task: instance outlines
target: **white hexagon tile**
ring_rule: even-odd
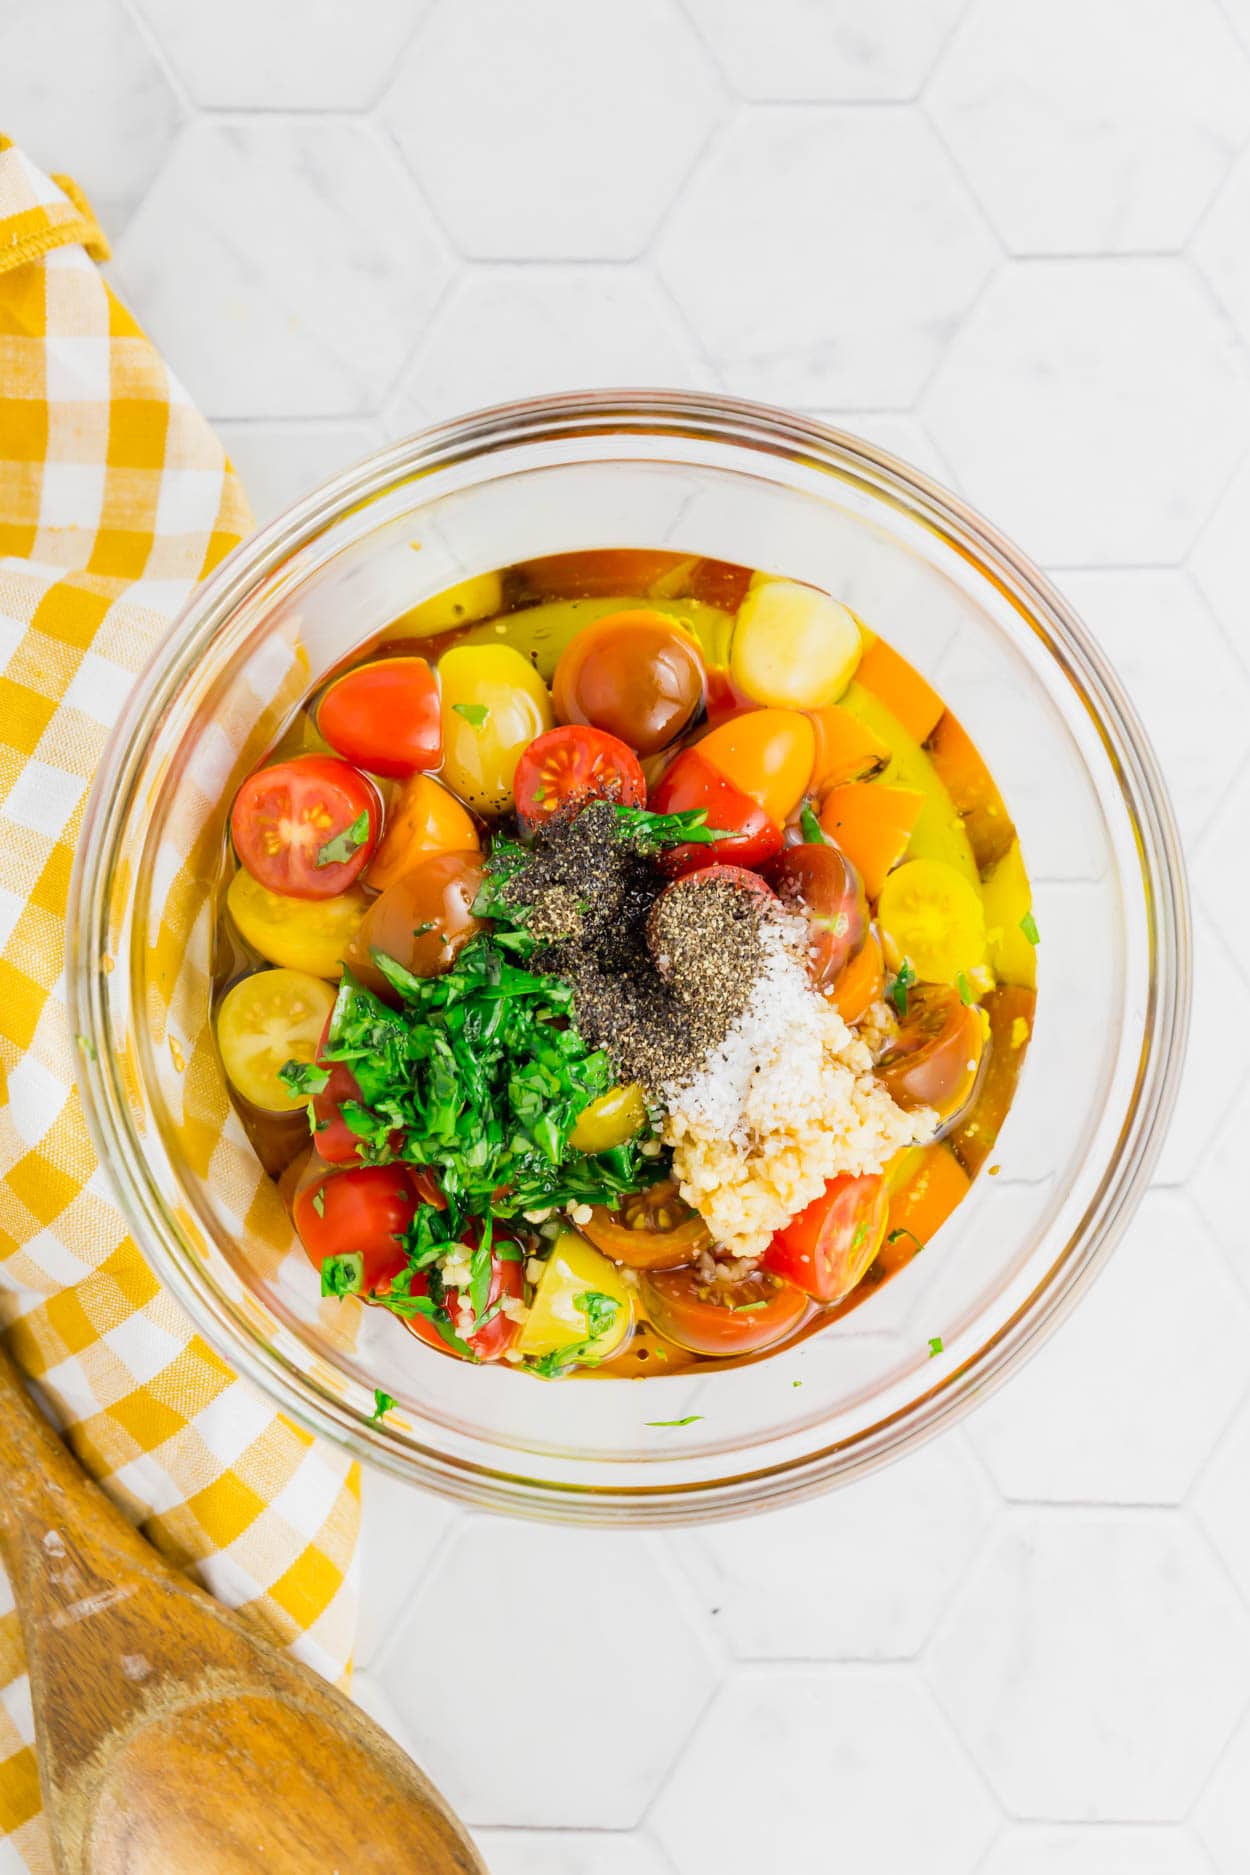
[[[85,186],[116,242],[116,280],[237,457],[261,520],[383,440],[470,406],[577,385],[667,383],[792,403],[902,455],[982,508],[1055,576],[1134,698],[1169,780],[1194,888],[1196,991],[1189,1071],[1155,1184],[1105,1275],[1037,1360],[955,1432],[840,1495],[746,1523],[655,1536],[542,1529],[472,1517],[376,1477],[365,1481],[359,1697],[421,1756],[472,1825],[493,1875],[1101,1875],[1243,1875],[1250,1866],[1250,1253],[1244,1169],[1250,1122],[1250,867],[1250,0],[526,0],[219,0],[0,0],[0,128]]]

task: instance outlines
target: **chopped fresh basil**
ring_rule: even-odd
[[[597,1340],[609,1333],[616,1321],[620,1311],[620,1304],[618,1300],[598,1291],[589,1291],[574,1298],[574,1304],[586,1318],[589,1335],[592,1340]]]
[[[93,1062],[97,1061],[97,1051],[94,1043],[87,1035],[79,1033],[75,1036],[76,1043],[80,1051],[87,1060]]]
[[[828,837],[821,826],[817,816],[809,801],[805,801],[800,813],[800,828],[805,842],[816,844],[830,844]]]
[[[658,1420],[646,1422],[646,1426],[660,1428],[681,1428],[701,1420],[704,1416],[700,1414],[691,1414],[682,1418],[667,1420]]]
[[[1035,947],[1040,944],[1040,936],[1034,916],[1030,910],[1019,922],[1019,928],[1031,945]]]
[[[329,1071],[315,1062],[301,1062],[291,1058],[278,1071],[278,1077],[295,1097],[300,1098],[322,1092],[329,1081]]]
[[[888,1234],[887,1241],[891,1245],[903,1238],[910,1238],[918,1251],[923,1251],[927,1245],[919,1239],[916,1234],[906,1227],[900,1227],[893,1230]]]
[[[482,727],[488,719],[490,713],[488,707],[482,704],[460,703],[454,703],[451,707],[455,712],[476,728]]]
[[[394,1408],[397,1403],[394,1397],[379,1389],[375,1389],[374,1395],[375,1403],[374,1410],[370,1417],[372,1421],[380,1423],[386,1413]]]
[[[944,1344],[941,1336],[935,1336],[930,1338],[928,1343],[930,1356],[931,1358],[941,1354],[944,1350]]]
[[[321,1266],[321,1296],[338,1296],[361,1293],[363,1281],[363,1255],[360,1251],[326,1257]],[[319,1191],[316,1197],[323,1197]]]
[[[768,1306],[766,1298],[745,1304],[734,1305],[731,1312],[738,1313],[748,1313],[761,1311]]]
[[[962,1003],[966,1006],[972,1005],[975,1000],[974,995],[967,976],[964,972],[960,972],[956,979],[956,985]]]
[[[369,837],[369,814],[367,809],[362,811],[352,825],[326,842],[320,847],[315,863],[316,868],[321,868],[334,864],[345,864],[359,848],[365,845]]]
[[[654,813],[644,808],[623,806],[618,804],[615,808],[619,834],[628,838],[644,853],[676,844],[705,844],[729,837],[724,831],[706,826],[706,809],[692,809],[665,815]]]
[[[908,1007],[908,992],[917,980],[915,971],[910,959],[905,957],[901,962],[896,976],[887,993],[888,999],[893,1005],[897,1014],[901,1018],[906,1015]]]

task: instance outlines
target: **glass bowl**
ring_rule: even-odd
[[[1150,1176],[1180,1075],[1189,1000],[1189,924],[1179,843],[1158,768],[1120,684],[1060,594],[991,526],[925,477],[857,438],[778,410],[693,394],[597,392],[516,403],[435,427],[344,472],[244,543],[199,589],[138,684],[103,758],[82,831],[70,910],[70,995],[88,1123],[138,1243],[210,1343],[305,1426],[407,1479],[480,1506],[572,1521],[662,1524],[773,1506],[857,1477],[956,1420],[1040,1345],[1111,1252]],[[209,1026],[209,964],[226,808],[237,782],[265,754],[311,682],[404,611],[454,581],[543,553],[602,546],[671,547],[783,573],[831,590],[915,663],[961,718],[988,761],[1019,830],[1041,934],[1036,1034],[995,1160],[933,1244],[864,1305],[791,1349],[731,1370],[543,1384],[515,1371],[465,1366],[425,1350],[383,1311],[325,1302],[228,1104]],[[397,1402],[377,1424],[375,1388]]]

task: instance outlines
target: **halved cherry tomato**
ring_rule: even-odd
[[[500,1309],[482,1328],[465,1333],[468,1323],[464,1312],[472,1314],[467,1295],[453,1289],[446,1292],[452,1327],[480,1362],[499,1361],[518,1335],[518,1324]],[[485,1316],[505,1297],[522,1299],[524,1291],[523,1261],[506,1259],[497,1253],[492,1254],[490,1283]],[[418,1314],[402,1320],[415,1337],[445,1353],[456,1355],[429,1317]],[[428,1291],[428,1278],[423,1271],[411,1277],[410,1294],[423,1297]],[[497,1233],[495,1239],[511,1245],[512,1240]]]
[[[884,990],[885,972],[881,944],[875,933],[870,929],[862,949],[848,964],[833,988],[830,999],[843,1020],[852,1026],[858,1024],[874,1002],[880,999]]]
[[[822,801],[820,820],[823,831],[844,851],[861,876],[871,901],[878,899],[890,869],[902,858],[926,797],[916,790],[896,788],[875,781],[848,783],[831,788]]]
[[[442,758],[442,732],[438,687],[429,663],[422,657],[396,657],[376,660],[356,667],[334,682],[323,697],[317,711],[317,725],[322,735],[341,755],[358,766],[384,776],[399,777],[439,766]]]
[[[404,876],[374,901],[347,949],[346,963],[363,984],[386,998],[392,993],[373,960],[373,951],[378,950],[418,976],[435,976],[449,969],[460,949],[484,928],[471,909],[481,889],[484,867],[479,851],[438,853]]]
[[[816,792],[834,786],[879,775],[887,766],[892,752],[888,743],[842,705],[831,704],[810,714],[817,744],[810,786]]]
[[[898,1105],[906,1109],[932,1107],[945,1122],[962,1112],[974,1092],[985,1048],[985,1025],[976,1006],[965,1006],[956,990],[943,985],[922,985],[910,990],[906,1012],[901,1018],[898,1039],[877,1063],[876,1074]]]
[[[248,778],[237,792],[231,814],[231,834],[240,860],[250,875],[270,891],[294,897],[316,899],[334,897],[351,885],[367,864],[378,841],[382,819],[381,800],[371,783],[351,765],[333,757],[308,755],[263,768]]]
[[[763,1267],[804,1291],[820,1304],[834,1304],[856,1287],[873,1260],[884,1236],[889,1208],[884,1178],[878,1174],[855,1177],[843,1174],[827,1181],[823,1192],[775,1234],[762,1260]]]
[[[1001,983],[985,997],[984,1009],[989,1022],[988,1060],[973,1103],[952,1134],[951,1143],[967,1173],[974,1176],[990,1155],[1013,1098],[1032,1030],[1037,995],[1034,990]]]
[[[831,986],[864,945],[870,923],[867,899],[858,874],[842,852],[832,844],[810,842],[788,847],[770,864],[766,877],[784,904],[804,910],[809,924],[809,965],[814,986],[823,990]]]
[[[774,823],[783,824],[802,798],[810,782],[815,750],[815,735],[809,718],[799,712],[783,709],[763,708],[740,715],[714,729],[697,744],[701,757],[757,803]]]
[[[707,844],[683,843],[668,850],[664,862],[667,870],[677,873],[691,871],[721,862],[747,867],[758,866],[782,849],[782,829],[747,795],[706,761],[698,748],[688,748],[680,753],[665,771],[652,793],[650,805],[656,812],[665,814],[698,809],[704,810],[708,827],[724,831],[728,837]]]
[[[241,867],[235,874],[226,892],[226,906],[242,939],[268,961],[280,967],[338,980],[348,945],[368,909],[369,898],[361,886],[354,886],[332,899],[309,900],[271,892]]]
[[[430,775],[416,774],[407,778],[395,791],[390,803],[385,831],[368,870],[367,883],[381,893],[428,857],[440,852],[471,850],[478,842],[477,828],[471,816],[453,794]]]
[[[559,808],[574,802],[583,804],[594,799],[607,799],[629,806],[642,806],[646,799],[646,783],[638,758],[626,744],[604,731],[583,725],[558,726],[535,738],[521,756],[513,781],[516,810],[523,827],[531,828],[550,818]]]
[[[321,1159],[331,1164],[360,1163],[359,1138],[343,1117],[342,1106],[345,1101],[362,1103],[362,1092],[348,1063],[326,1059],[324,1051],[331,1020],[327,1017],[318,1045],[316,1063],[328,1071],[329,1078],[324,1088],[312,1098],[316,1149]],[[392,1145],[396,1148],[403,1134],[398,1130],[390,1136]]]
[[[694,1268],[650,1271],[642,1277],[641,1294],[648,1316],[656,1328],[674,1343],[696,1353],[724,1357],[759,1351],[785,1338],[799,1324],[808,1309],[808,1299],[801,1290],[760,1269],[736,1283],[706,1282]]]
[[[582,628],[561,655],[554,674],[553,697],[557,717],[566,724],[591,724],[616,736],[642,755],[652,753],[671,744],[691,722],[703,699],[705,669],[695,639],[673,619],[659,612],[639,609],[610,614]]]
[[[675,1181],[669,1178],[626,1196],[613,1211],[602,1205],[594,1206],[591,1219],[579,1228],[597,1248],[614,1261],[636,1269],[669,1269],[692,1263],[712,1242],[711,1233],[701,1216],[681,1198]]]
[[[293,1201],[293,1219],[307,1256],[318,1270],[327,1258],[359,1254],[363,1258],[359,1294],[383,1290],[406,1265],[408,1258],[401,1241],[416,1209],[416,1195],[406,1168],[398,1165],[358,1167],[311,1177],[300,1187]]]
[[[288,1114],[308,1097],[295,1096],[280,1077],[280,1070],[292,1059],[306,1064],[313,1060],[319,1035],[333,1005],[334,994],[329,985],[311,974],[285,969],[268,969],[242,978],[230,988],[216,1012],[216,1035],[226,1074],[237,1093],[261,1110]]]

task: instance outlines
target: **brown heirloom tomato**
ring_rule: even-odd
[[[458,952],[484,927],[471,910],[481,888],[484,867],[480,852],[443,852],[427,860],[389,887],[370,907],[347,950],[346,965],[365,986],[386,997],[392,993],[372,958],[375,950],[390,957],[417,976],[436,976],[449,968]]]
[[[814,987],[823,990],[830,988],[865,944],[869,923],[868,904],[860,878],[846,857],[834,845],[811,842],[788,847],[769,867],[765,875],[784,904],[805,911],[809,925],[809,966]]]
[[[897,1040],[877,1064],[876,1074],[899,1106],[909,1110],[921,1107],[932,1107],[944,1122],[953,1119],[967,1104],[975,1088],[985,1046],[984,1024],[977,1008],[964,1005],[956,990],[944,985],[922,985],[911,990]]]
[[[619,738],[639,754],[651,754],[671,744],[692,721],[703,700],[704,670],[698,644],[677,622],[663,614],[647,610],[630,610],[608,615],[584,627],[562,653],[554,675],[553,698],[557,717],[565,724],[590,724]]]
[[[653,1325],[672,1342],[693,1352],[713,1356],[727,1357],[759,1351],[787,1337],[807,1313],[808,1299],[802,1291],[759,1269],[737,1283],[704,1282],[696,1270],[686,1268],[648,1272],[642,1279],[641,1292],[645,1308]]]

